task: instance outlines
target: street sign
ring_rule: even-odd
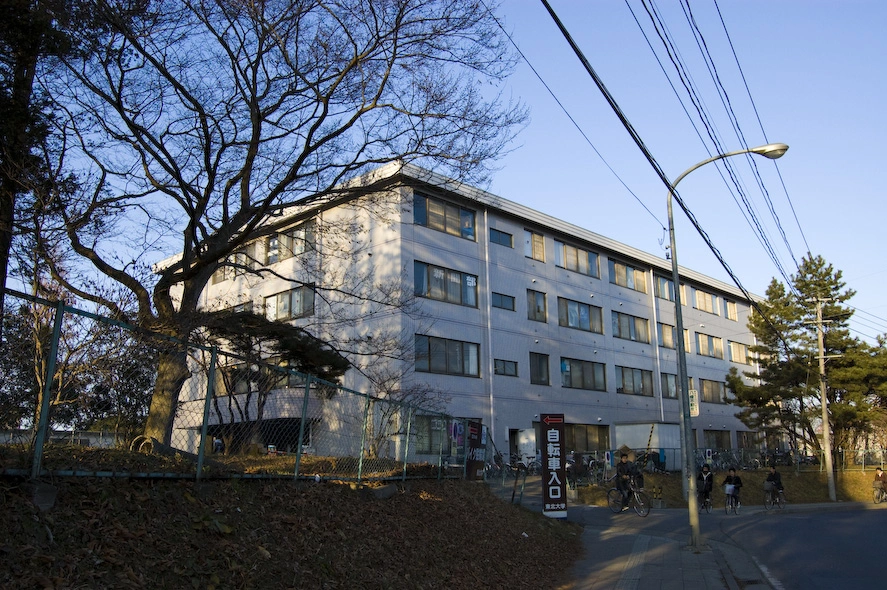
[[[694,389],[689,389],[689,395],[690,417],[698,417],[700,414],[699,402],[698,397],[698,391]]]
[[[541,414],[542,456],[543,515],[552,518],[567,518],[566,481],[566,452],[564,448],[564,414]]]

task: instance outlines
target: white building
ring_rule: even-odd
[[[423,383],[446,394],[448,414],[483,421],[499,450],[533,453],[539,414],[564,413],[568,449],[586,451],[645,447],[652,435],[653,448],[679,448],[674,306],[670,262],[513,202],[410,165],[390,165],[361,180],[385,185],[377,191],[289,223],[286,217],[274,219],[275,234],[248,246],[244,259],[275,272],[261,277],[219,271],[205,292],[204,307],[226,307],[249,304],[273,319],[298,322],[333,337],[368,338],[381,333],[407,335],[411,346],[404,382]],[[731,366],[750,371],[748,317],[750,307],[740,289],[682,268],[685,339],[691,388],[699,391],[700,415],[692,420],[697,448],[753,448],[753,435],[735,416],[737,408],[729,403],[724,378]],[[336,322],[326,293],[321,301],[311,287],[345,287],[358,276],[371,277],[376,285],[404,286],[418,295],[422,318],[365,302],[360,323]],[[358,371],[349,370],[344,385],[358,391],[369,391],[369,384]],[[336,225],[351,228],[346,232],[329,230]],[[437,452],[428,444],[416,452]],[[337,305],[359,305],[342,298]]]

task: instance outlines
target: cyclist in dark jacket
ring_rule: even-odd
[[[774,486],[777,491],[784,491],[784,489],[781,478],[781,474],[777,471],[775,466],[770,466],[770,472],[766,478],[766,482],[773,482]]]
[[[630,487],[630,479],[634,472],[634,464],[628,461],[628,455],[623,453],[620,458],[620,462],[616,465],[616,486],[622,494],[622,505],[623,509],[627,509],[628,503],[628,498]]]
[[[737,475],[735,468],[729,468],[729,475],[727,476],[722,484],[722,486],[730,484],[734,485],[733,491],[733,495],[739,504],[739,492],[742,485],[741,477]]]
[[[699,498],[699,506],[702,507],[706,498],[710,499],[713,486],[713,476],[708,465],[707,464],[702,466],[702,470],[697,477],[697,491]]]

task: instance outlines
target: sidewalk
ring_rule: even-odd
[[[582,541],[586,552],[573,568],[574,581],[573,590],[625,589],[664,590],[691,588],[717,590],[759,590],[772,588],[765,575],[750,556],[740,548],[729,544],[707,540],[705,546],[695,550],[689,548],[687,535],[651,533],[626,527],[614,527],[609,521],[612,515],[607,508],[581,505],[568,506],[568,519],[584,526]],[[511,502],[514,494],[514,503],[534,511],[542,513],[542,491],[540,478],[528,478],[521,495],[520,489],[515,493],[512,485],[489,484],[490,489],[504,501]]]

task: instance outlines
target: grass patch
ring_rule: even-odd
[[[797,472],[786,467],[781,473],[787,501],[796,504],[830,502],[826,472],[812,471]],[[836,473],[835,480],[836,497],[838,501],[872,502],[872,482],[874,478],[874,470],[869,471],[840,471]],[[681,477],[677,474],[645,474],[644,479],[645,491],[652,496],[654,489],[662,488],[662,497],[666,508],[684,508],[688,505],[683,498]],[[763,483],[770,470],[740,471],[743,484],[741,498],[744,505],[763,505],[764,494]],[[579,488],[579,501],[585,504],[599,506],[607,506],[606,493],[612,486],[608,483],[606,487],[598,486],[585,486]],[[724,496],[721,485],[726,473],[715,473],[713,499],[716,505],[723,502]]]

